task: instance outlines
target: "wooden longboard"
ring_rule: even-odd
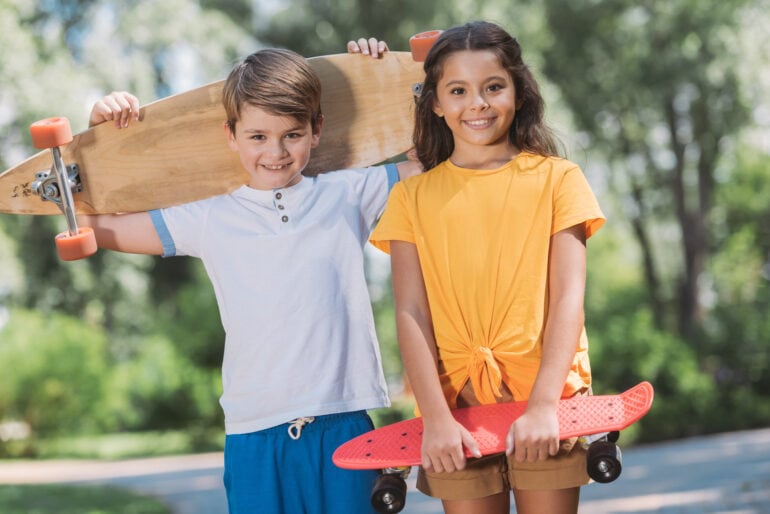
[[[650,410],[654,394],[651,384],[643,382],[619,395],[578,396],[560,401],[558,412],[560,438],[564,439],[621,430],[641,419]],[[418,417],[396,423],[368,432],[341,445],[333,455],[333,462],[340,467],[350,469],[384,469],[419,465],[421,461],[422,419]],[[526,402],[509,402],[456,409],[453,413],[455,419],[469,430],[478,444],[482,455],[486,455],[504,452],[506,436],[511,425],[526,409]]]
[[[104,123],[75,135],[72,142],[62,148],[64,165],[77,164],[84,190],[74,194],[76,213],[91,214],[144,211],[188,202],[232,191],[247,182],[248,176],[235,153],[226,144],[223,126],[226,116],[220,100],[224,81],[218,81],[193,90],[168,97],[146,105],[140,111],[140,122],[135,122],[127,129],[119,130],[111,123]],[[319,147],[314,150],[306,174],[375,164],[405,152],[411,147],[414,110],[412,87],[423,80],[422,66],[408,52],[387,52],[378,60],[352,53],[310,58],[309,62],[322,80],[322,109],[325,119]],[[0,212],[19,214],[61,214],[55,203],[42,200],[30,189],[36,172],[50,170],[52,163],[51,151],[44,150],[0,174]]]

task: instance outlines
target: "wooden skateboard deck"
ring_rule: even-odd
[[[654,393],[651,384],[643,382],[619,395],[580,396],[560,401],[558,412],[560,438],[564,439],[621,430],[641,419],[651,408]],[[340,446],[333,455],[333,462],[340,467],[350,469],[383,469],[419,465],[421,461],[422,419],[418,417],[382,427],[361,435]],[[455,419],[468,429],[476,440],[483,455],[505,452],[505,438],[511,425],[525,410],[527,402],[510,402],[457,409],[453,412]]]
[[[248,176],[235,153],[227,146],[223,126],[226,116],[221,103],[223,80],[159,100],[142,107],[139,121],[120,131],[109,121],[75,135],[72,142],[60,148],[64,165],[77,164],[83,190],[73,194],[76,213],[91,214],[144,211],[188,202],[229,192],[246,183]],[[351,53],[311,58],[309,62],[322,80],[322,109],[325,119],[319,147],[314,150],[306,174],[376,164],[407,151],[411,146],[414,110],[412,87],[423,80],[422,66],[407,52],[387,52],[378,60]],[[44,150],[0,174],[0,212],[17,214],[44,215],[62,214],[55,203],[41,200],[31,189],[36,172],[52,169],[52,151]]]

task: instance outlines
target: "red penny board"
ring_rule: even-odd
[[[618,395],[579,396],[560,401],[558,411],[560,439],[621,430],[641,419],[650,410],[654,394],[651,383],[643,382]],[[382,469],[392,467],[420,465],[421,460],[422,418],[418,417],[382,427],[361,435],[341,445],[333,454],[333,462],[341,468],[354,469]],[[453,410],[454,418],[468,429],[476,440],[483,455],[505,452],[505,439],[510,426],[525,410],[527,403],[521,401],[469,407]]]

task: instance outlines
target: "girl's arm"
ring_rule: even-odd
[[[423,418],[422,467],[440,472],[465,468],[464,444],[475,455],[480,456],[476,443],[468,431],[456,422],[452,416],[442,391],[437,370],[437,351],[429,307],[417,250],[415,244],[399,241],[391,241],[392,276],[395,304],[398,340],[404,366]]]
[[[507,437],[507,454],[514,453],[518,462],[544,460],[550,455],[555,455],[559,449],[557,409],[567,376],[574,359],[584,321],[584,299],[586,271],[585,227],[581,224],[562,230],[552,236],[549,260],[549,298],[548,315],[544,329],[542,361],[525,412],[512,426]]]

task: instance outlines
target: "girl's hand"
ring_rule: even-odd
[[[369,38],[360,38],[357,40],[352,40],[347,43],[347,47],[348,53],[360,53],[363,55],[371,55],[371,57],[376,58],[388,51],[388,44],[384,41],[380,41],[373,37]]]
[[[506,455],[514,454],[516,462],[533,462],[546,460],[549,456],[555,456],[559,450],[559,437],[557,411],[553,407],[529,405],[525,413],[512,424],[506,438]]]
[[[482,457],[477,443],[468,430],[452,418],[451,422],[437,423],[424,423],[421,457],[421,464],[426,470],[438,472],[449,472],[464,469],[466,464],[464,448],[468,448],[474,457]]]
[[[95,103],[92,109],[89,119],[89,127],[108,121],[114,120],[115,124],[117,128],[124,128],[128,126],[130,121],[139,119],[139,100],[133,95],[127,92],[112,92]]]

